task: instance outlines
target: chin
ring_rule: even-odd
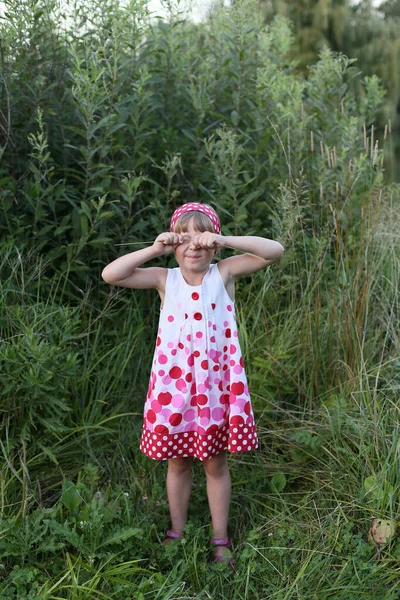
[[[200,272],[206,269],[210,265],[204,264],[200,264],[196,263],[198,264],[189,264],[189,268],[194,271],[199,272]]]

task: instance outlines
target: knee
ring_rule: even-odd
[[[226,452],[221,454],[213,457],[204,462],[204,467],[207,478],[209,476],[215,478],[226,476],[229,472],[227,459]]]
[[[174,458],[168,460],[168,472],[172,472],[174,474],[180,475],[185,473],[190,472],[192,465],[193,461],[193,457],[185,457],[181,458]]]

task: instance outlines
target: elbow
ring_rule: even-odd
[[[276,262],[280,261],[283,255],[284,251],[284,247],[278,242],[274,242],[274,244],[273,248],[270,248],[269,256],[265,257],[265,258],[274,262]]]
[[[276,255],[277,253],[277,261],[281,260],[282,257],[284,253],[284,249],[283,245],[278,242],[276,242],[277,246]]]
[[[112,285],[113,283],[111,276],[110,278],[110,273],[108,272],[107,267],[105,267],[102,272],[101,275],[102,279],[108,284]]]

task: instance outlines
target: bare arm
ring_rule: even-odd
[[[239,256],[233,256],[223,260],[219,264],[221,274],[225,274],[229,277],[235,277],[253,273],[270,265],[280,260],[283,254],[284,250],[283,246],[278,242],[273,240],[256,236],[224,236],[221,246],[226,246],[246,253]]]
[[[180,236],[174,233],[164,233],[159,235],[152,246],[125,255],[108,264],[102,271],[102,278],[108,283],[112,285],[137,289],[154,288],[162,292],[164,291],[167,272],[167,269],[162,267],[156,267],[138,268],[148,261],[159,256],[172,252],[180,240]]]
[[[275,262],[279,261],[283,254],[284,250],[283,246],[278,242],[269,239],[256,236],[223,236],[209,232],[205,232],[198,235],[193,241],[195,246],[211,249],[216,248],[229,247],[247,253],[242,255],[230,257],[219,262],[219,269],[225,281],[236,276],[251,274]]]

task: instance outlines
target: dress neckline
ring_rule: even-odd
[[[178,267],[179,273],[182,280],[187,287],[194,289],[201,288],[203,284],[205,279],[209,274],[214,263],[210,263],[210,264],[209,268],[205,274],[204,273],[203,279],[201,284],[195,286],[190,284],[186,282],[185,278],[184,278],[182,273],[180,267]]]

